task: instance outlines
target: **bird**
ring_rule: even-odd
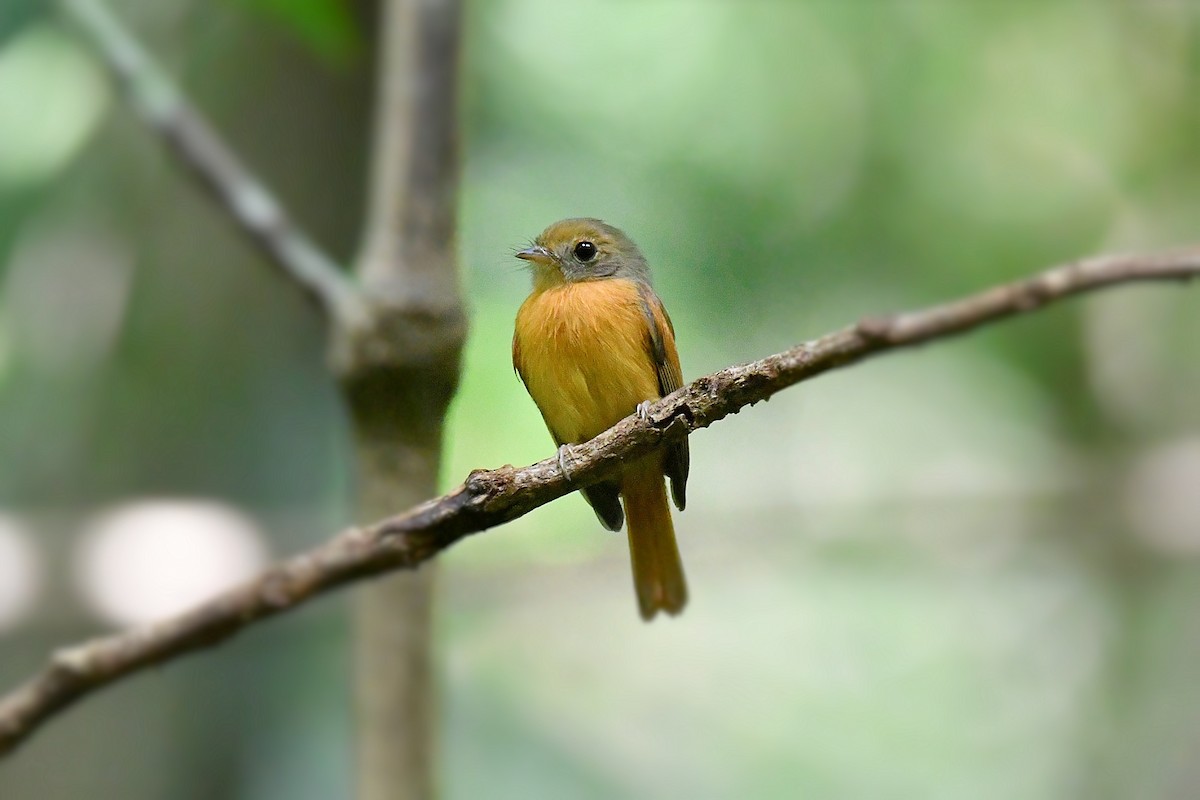
[[[569,480],[568,462],[572,445],[587,441],[633,413],[644,417],[650,403],[681,387],[682,377],[673,324],[652,285],[648,263],[636,244],[620,229],[594,218],[569,218],[551,224],[529,246],[515,254],[531,266],[532,290],[517,312],[512,349],[513,365],[558,446],[558,463]],[[690,456],[686,437],[625,466],[618,475],[580,490],[604,528],[618,533],[627,520],[633,579],[641,618],[650,622],[660,610],[673,617],[686,606],[688,592],[664,481],[670,479],[672,499],[681,512],[685,507]]]

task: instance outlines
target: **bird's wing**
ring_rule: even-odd
[[[520,341],[518,333],[515,330],[512,342],[512,363],[515,372],[525,386],[528,392],[528,385],[522,370],[521,354],[520,345]]]
[[[642,285],[641,297],[648,324],[647,347],[656,369],[660,396],[664,396],[682,387],[683,379],[675,341],[673,324],[661,301],[648,285]],[[690,460],[688,442],[685,438],[667,448],[664,463],[664,471],[670,481],[673,500],[678,509],[683,510],[686,504],[686,489]]]

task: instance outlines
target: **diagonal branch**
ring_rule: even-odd
[[[262,620],[290,610],[327,591],[376,574],[419,565],[466,536],[509,521],[619,469],[621,464],[691,431],[698,430],[797,383],[872,356],[942,339],[1000,320],[1038,310],[1050,303],[1101,288],[1142,281],[1184,281],[1200,277],[1200,246],[1159,254],[1099,257],[1060,266],[1021,281],[995,287],[963,299],[917,311],[867,320],[754,362],[731,367],[699,379],[654,404],[644,420],[631,416],[587,443],[574,447],[573,481],[567,480],[553,457],[526,467],[473,472],[456,490],[400,514],[365,527],[347,530],[323,545],[277,565],[254,580],[174,618],[86,642],[57,652],[42,671],[0,701],[0,755],[11,751],[51,717],[84,696],[143,669],[217,643]]]
[[[294,281],[335,320],[354,322],[362,318],[362,302],[351,278],[297,226],[280,203],[242,163],[207,122],[101,0],[59,0],[63,10],[77,22],[143,122],[162,139],[176,157],[194,173],[235,222],[284,274]]]

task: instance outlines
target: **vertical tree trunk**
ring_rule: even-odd
[[[431,654],[434,571],[432,563],[419,571],[390,576],[358,590],[353,607],[356,645],[357,771],[360,798],[378,800],[430,798],[434,793],[435,686]],[[371,427],[370,411],[364,408],[358,424],[357,461],[359,486],[357,508],[358,519],[365,522],[435,495],[439,442],[405,442]]]
[[[336,342],[335,362],[343,381],[355,429],[359,489],[357,515],[365,523],[435,495],[445,411],[457,386],[461,348],[465,333],[454,248],[457,194],[457,73],[461,12],[459,0],[387,0],[383,5],[371,190],[367,226],[356,270],[368,305],[367,319],[345,324]],[[359,797],[363,800],[417,800],[434,796],[435,687],[431,649],[434,572],[432,563],[416,573],[391,576],[359,591],[355,606]]]

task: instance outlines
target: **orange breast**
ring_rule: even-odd
[[[623,278],[563,284],[533,292],[517,314],[514,349],[517,367],[554,437],[569,444],[588,440],[630,414],[642,400],[659,398],[657,376],[648,347],[648,324],[643,311],[636,284]]]

